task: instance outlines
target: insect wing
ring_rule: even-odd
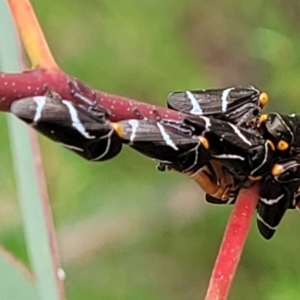
[[[279,223],[285,212],[289,208],[295,208],[295,198],[298,192],[300,183],[300,161],[298,157],[291,159],[282,159],[273,167],[272,172],[273,174],[268,175],[265,179],[261,189],[258,208],[258,225],[260,230],[264,237],[269,238],[274,234],[276,227]]]
[[[223,89],[212,89],[193,91],[175,92],[170,94],[168,98],[168,107],[183,112],[194,115],[205,115],[228,121],[235,123],[239,123],[241,118],[246,114],[247,116],[245,120],[258,114],[261,108],[259,101],[260,91],[250,85],[249,87],[230,87]]]
[[[283,199],[280,203],[269,206],[261,202],[258,203],[257,212],[257,224],[259,231],[264,238],[267,239],[271,239],[274,234],[276,231],[277,227],[289,206],[288,207],[288,202],[286,202],[283,197]]]
[[[38,96],[40,97],[26,98],[14,102],[11,106],[11,112],[24,121],[32,126],[44,135],[89,160],[98,161],[105,160],[113,157],[121,151],[122,143],[116,134],[108,121],[95,116],[90,112],[66,100],[55,99],[47,96]]]
[[[300,117],[299,115],[291,114],[292,115],[288,115],[287,117],[289,120],[290,127],[292,130],[294,137],[294,139],[292,143],[292,150],[296,152],[296,153],[300,153]]]
[[[257,210],[257,224],[260,232],[264,238],[269,239],[273,236],[279,224],[287,209],[292,205],[294,193],[297,189],[298,185],[293,182],[288,184],[284,185],[278,182],[271,176],[267,176],[262,187],[260,191],[260,195]]]
[[[198,168],[206,163],[210,154],[201,145],[201,143],[197,136],[188,135],[183,133],[184,132],[164,125],[159,122],[148,120],[127,120],[116,123],[116,127],[120,137],[133,148],[147,156],[155,159],[165,164],[170,168],[182,172],[194,170],[194,168]],[[163,170],[165,166],[161,165],[159,169]],[[180,126],[178,122],[177,126]]]
[[[168,108],[194,115],[211,115],[216,114],[221,112],[221,105],[220,92],[223,90],[200,90],[198,91],[192,91],[176,92],[169,94],[168,99]]]

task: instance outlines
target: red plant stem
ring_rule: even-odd
[[[73,78],[58,70],[50,71],[43,69],[35,69],[18,74],[14,74],[0,73],[0,111],[9,111],[9,108],[12,102],[21,98],[40,95],[44,95],[48,89],[55,91],[65,99],[67,99],[79,104],[84,104],[82,101],[75,98],[71,92],[70,80],[75,80],[76,84],[80,87],[80,93],[86,97],[94,101],[98,104],[111,111],[109,118],[112,121],[117,121],[127,119],[139,119],[143,118],[156,119],[164,118],[176,120],[182,119],[182,113],[162,107],[156,106],[152,104],[140,102],[130,99],[115,95],[108,94],[101,91],[96,91],[85,85],[78,80]]]
[[[12,102],[21,98],[40,95],[44,95],[48,88],[61,95],[62,98],[73,101],[76,103],[84,104],[77,99],[73,97],[69,83],[70,77],[62,72],[57,65],[51,53],[33,9],[29,0],[8,0],[12,13],[20,34],[27,53],[35,69],[21,74],[8,74],[0,73],[0,111],[8,111]],[[80,87],[86,90],[82,94],[111,112],[108,118],[112,121],[116,121],[133,118],[136,119],[146,118],[158,120],[164,118],[179,120],[182,118],[181,113],[152,105],[113,95],[108,94],[100,91],[95,91],[79,82],[80,81],[76,81]]]
[[[226,300],[230,287],[235,274],[236,269],[239,262],[245,241],[249,231],[250,230],[251,220],[256,208],[258,200],[259,185],[257,184],[249,188],[241,190],[230,217],[225,232],[217,258],[214,267],[205,299],[206,300]]]
[[[62,72],[57,65],[51,53],[40,26],[31,4],[29,0],[8,0],[12,13],[20,34],[27,53],[30,59],[32,64],[36,69],[19,74],[6,74],[2,73],[0,77],[0,111],[8,111],[12,102],[21,98],[39,95],[44,95],[48,88],[58,93],[65,99],[82,103],[72,96],[69,84],[70,77]],[[143,118],[156,119],[165,118],[179,120],[182,118],[181,113],[152,105],[135,101],[118,96],[112,95],[99,91],[94,91],[86,86],[84,96],[91,99],[111,112],[109,119],[112,121],[116,121],[133,118],[138,119]],[[84,86],[78,81],[81,87]]]

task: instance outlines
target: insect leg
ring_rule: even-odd
[[[191,176],[200,186],[205,192],[211,196],[219,199],[223,201],[228,201],[230,192],[235,185],[235,181],[232,175],[222,166],[220,162],[215,160],[211,160],[202,168],[197,172]]]
[[[93,95],[93,99],[88,98],[83,95],[83,91],[85,87],[76,79],[75,78],[71,78],[68,83],[69,84],[71,93],[75,99],[77,99],[82,102],[85,106],[87,106],[89,111],[90,111],[99,117],[106,117],[111,115],[111,110],[99,104],[98,97],[94,90],[90,89]]]

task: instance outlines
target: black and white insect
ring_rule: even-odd
[[[294,156],[300,153],[300,116],[294,115],[284,115],[276,113],[261,116],[258,121],[259,114],[246,114],[246,119],[236,119],[234,114],[227,114],[228,104],[224,103],[231,91],[225,89],[222,96],[224,106],[221,111],[220,98],[215,98],[215,103],[205,103],[214,106],[212,116],[235,124],[237,129],[232,132],[226,126],[216,127],[216,121],[205,134],[210,145],[221,145],[217,150],[221,149],[224,153],[218,154],[214,148],[209,147],[213,157],[219,161],[225,168],[213,168],[215,162],[211,161],[199,171],[197,181],[207,193],[206,198],[208,202],[219,204],[227,204],[234,203],[241,187],[251,185],[251,180],[256,174],[256,179],[260,179],[262,183],[257,211],[258,215],[257,221],[259,230],[264,237],[268,239],[272,237],[287,208],[297,208],[300,202],[299,189],[300,185],[299,174],[300,170],[298,163],[294,161]],[[201,117],[205,114],[210,117],[208,108],[203,101],[197,104],[195,95],[187,91],[185,95],[190,101],[190,106],[180,110]],[[239,168],[235,163],[235,159],[245,160],[248,158],[260,158],[261,163],[256,169],[252,170],[248,178],[241,176],[240,172],[236,173]],[[249,116],[253,120],[252,133],[264,141],[265,150],[255,146],[256,142],[251,141],[244,129],[248,129]],[[242,140],[250,146],[246,155],[239,151],[243,149],[238,142]],[[224,138],[234,142],[233,147],[225,147]],[[173,95],[181,96],[177,93],[173,93],[169,99],[169,105],[174,100]],[[253,167],[251,163],[249,169],[241,162],[242,169],[248,171]],[[200,91],[201,100],[205,99],[204,91]],[[262,93],[262,103],[268,98]],[[271,172],[271,165],[277,161],[282,162],[275,164]],[[237,115],[244,104],[240,103],[241,107],[238,108]],[[187,105],[187,102],[182,101],[181,105]],[[187,116],[188,124],[192,118]],[[203,129],[203,125],[201,124],[199,134]],[[197,120],[193,119],[193,123],[197,124]],[[246,104],[243,108],[249,108],[250,107]],[[226,148],[231,151],[226,153]],[[288,161],[283,161],[284,157]]]
[[[117,155],[121,150],[122,146],[122,142],[109,122],[102,115],[93,113],[80,106],[75,104],[70,101],[60,98],[60,96],[52,92],[48,92],[45,96],[35,96],[18,100],[12,103],[10,110],[13,114],[52,140],[73,151],[88,160],[95,161],[101,161],[109,159]]]
[[[268,95],[264,92],[262,92],[252,86],[247,86],[243,87],[230,87],[219,89],[211,89],[174,92],[168,95],[168,107],[188,114],[200,116],[211,116],[218,119],[227,121],[237,125],[247,128],[255,126],[257,121],[257,117],[260,115],[261,109],[265,106],[268,101]]]
[[[127,144],[134,149],[147,156],[156,160],[161,163],[159,168],[166,168],[178,171],[179,172],[191,174],[207,163],[210,155],[206,148],[206,141],[204,138],[192,135],[190,129],[182,124],[181,127],[174,121],[174,126],[166,126],[166,124],[152,120],[140,120],[132,119],[130,120],[124,120],[116,123],[112,123],[113,127],[125,144]],[[173,123],[173,120],[167,123],[169,124]]]
[[[263,236],[267,239],[271,238],[286,210],[300,206],[300,161],[299,157],[300,147],[300,116],[274,113],[258,117],[267,99],[267,95],[250,86],[246,88],[230,88],[221,90],[210,90],[213,109],[202,99],[196,106],[196,96],[189,92],[185,92],[192,106],[187,111],[182,121],[160,119],[156,121],[147,119],[131,119],[112,123],[105,118],[110,114],[105,108],[95,107],[97,101],[91,101],[80,95],[76,97],[85,104],[81,106],[50,92],[43,96],[36,96],[15,101],[11,106],[12,113],[51,139],[89,160],[100,161],[109,159],[117,155],[121,150],[123,142],[143,154],[159,161],[160,170],[176,170],[194,178],[207,192],[207,201],[218,204],[233,203],[240,188],[249,185],[256,180],[260,180],[262,184],[258,206],[258,227]],[[174,98],[175,93],[169,97],[169,107]]]
[[[280,159],[273,167],[270,173],[267,174],[261,181],[262,183],[259,196],[259,200],[257,208],[257,223],[260,232],[264,238],[269,239],[273,236],[279,224],[287,209],[291,209],[298,208],[300,200],[299,198],[300,182],[300,158],[290,158]],[[241,187],[242,186],[235,185],[235,190],[231,190],[227,201],[224,201],[214,196],[207,194],[206,199],[209,203],[218,204],[233,204],[235,201]],[[251,181],[245,181],[242,185],[251,185]]]
[[[250,178],[253,180],[258,180],[270,170],[274,163],[273,151],[274,147],[271,142],[267,141],[239,128],[231,123],[204,116],[198,117],[192,116],[188,116],[188,122],[185,118],[182,122],[167,120],[154,121],[152,120],[130,120],[113,123],[113,126],[123,140],[132,147],[145,155],[155,159],[160,162],[159,168],[175,170],[184,173],[193,178],[205,191],[211,195],[212,199],[215,197],[227,202],[233,200],[237,190]]]
[[[211,155],[211,158],[219,161],[231,171],[233,175],[241,173],[253,179],[260,177],[268,173],[273,165],[276,158],[274,155],[274,146],[272,142],[250,132],[229,122],[207,117],[187,115],[183,120],[186,125],[190,127],[194,135],[202,136],[207,140],[209,145],[208,149]]]
[[[192,129],[181,122],[177,121],[163,119],[159,121],[149,120],[137,120],[133,119],[131,120],[121,121],[117,123],[112,123],[113,127],[125,143],[145,155],[159,162],[158,168],[160,171],[171,170],[183,173],[193,178],[205,191],[213,196],[227,199],[227,195],[235,184],[233,176],[216,160],[211,160],[211,154],[209,150],[209,144],[206,138],[201,135],[197,136],[192,134]],[[209,131],[211,123],[210,118],[202,117],[206,124],[204,131]]]
[[[287,158],[289,159],[284,159],[274,165],[271,174],[268,174],[264,180],[260,191],[260,195],[257,210],[257,221],[259,230],[266,239],[270,239],[275,232],[279,224],[287,209],[292,208],[297,208],[297,191],[299,190],[300,182],[300,158]]]
[[[211,159],[217,160],[236,176],[240,176],[240,174],[253,178],[262,176],[268,172],[274,163],[273,151],[274,147],[272,143],[256,136],[241,128],[239,128],[231,123],[204,116],[186,116],[182,122],[178,121],[162,120],[158,121],[148,120],[128,120],[119,122],[114,125],[116,131],[121,133],[118,135],[133,148],[144,154],[161,162],[160,168],[174,169],[192,176]]]
[[[206,120],[207,127],[211,127],[211,117],[231,123],[236,126],[237,136],[243,136],[239,129],[240,128],[251,131],[251,135],[256,135],[261,140],[261,136],[257,129],[257,125],[261,110],[268,101],[268,95],[252,86],[247,86],[243,87],[230,87],[222,89],[210,89],[193,91],[175,92],[170,94],[168,100],[168,107],[189,114],[198,116]],[[240,183],[245,181],[245,176],[242,174],[238,174],[235,170],[234,177],[229,183],[236,182],[236,186],[222,185],[222,177],[226,174],[225,178],[229,178],[230,171],[215,165],[216,160],[212,160],[203,170],[199,170],[195,179],[204,190],[210,195],[222,195],[220,199],[228,201],[234,200],[235,191],[240,187]],[[236,159],[244,159],[241,155],[224,154],[220,154],[223,159],[230,159],[231,163]],[[265,167],[267,165],[267,160],[271,157],[266,157]],[[262,151],[268,152],[269,146]],[[206,132],[216,130],[209,128]],[[213,190],[219,192],[211,194]],[[220,142],[222,142],[222,136],[220,136]],[[222,143],[217,143],[218,147]]]

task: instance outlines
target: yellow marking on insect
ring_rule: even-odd
[[[248,179],[252,181],[257,181],[261,179],[263,177],[261,176],[248,176]]]
[[[262,92],[259,97],[259,102],[261,107],[263,108],[267,103],[269,99],[268,95],[266,94],[268,93]]]
[[[202,137],[204,136],[199,136],[198,138],[201,143],[204,147],[204,148],[209,149],[209,143],[207,139],[208,138]]]
[[[284,167],[280,164],[274,164],[273,168],[272,168],[271,172],[273,176],[277,176],[283,173],[284,171]]]
[[[267,120],[268,116],[267,114],[262,114],[259,119],[258,123],[261,124]]]
[[[281,151],[283,151],[289,148],[289,144],[285,141],[284,140],[280,140],[277,145],[277,149]]]
[[[122,125],[121,125],[118,123],[111,123],[112,126],[114,130],[115,130],[119,137],[123,138],[124,134],[124,131]]]

